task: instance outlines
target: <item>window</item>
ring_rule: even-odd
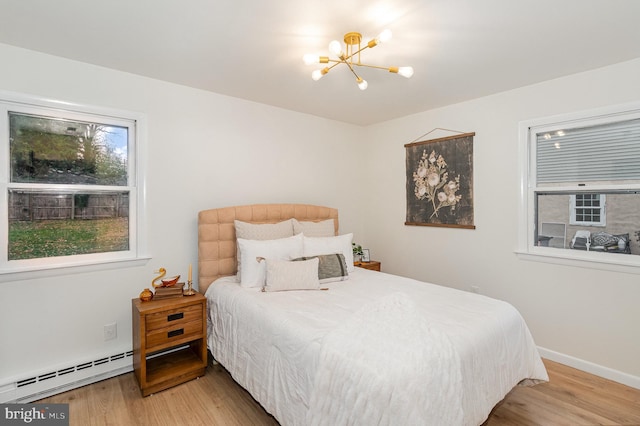
[[[631,267],[634,272],[640,273],[640,228],[640,105],[635,104],[524,122],[520,124],[521,153],[520,166],[523,192],[520,207],[520,226],[517,251],[526,257],[558,263],[573,263],[583,261],[596,268],[604,265],[605,269]],[[546,236],[543,228],[549,224],[564,228],[567,232]]]
[[[65,104],[63,108],[57,103],[0,94],[0,140],[2,169],[6,171],[0,179],[1,197],[1,224],[7,232],[3,232],[0,251],[0,273],[7,273],[134,260],[144,257],[145,237],[140,218],[144,211],[139,192],[144,174],[137,156],[143,144],[140,127],[144,127],[144,117],[138,114]]]
[[[570,225],[596,226],[606,226],[606,221],[605,202],[606,198],[605,194],[580,193],[576,194],[572,194],[570,200],[571,206]]]

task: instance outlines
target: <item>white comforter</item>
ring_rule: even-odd
[[[207,293],[209,305],[209,346],[215,358],[283,425],[413,425],[479,425],[486,419],[491,410],[516,384],[526,379],[528,383],[549,380],[531,336],[519,313],[509,304],[482,296],[382,273],[357,268],[348,281],[326,284],[328,291],[302,291],[267,293],[241,288],[232,278],[223,278],[210,287]]]

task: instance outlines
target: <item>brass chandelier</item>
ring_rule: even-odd
[[[307,54],[303,56],[303,61],[308,65],[316,63],[327,64],[331,64],[322,69],[319,69],[312,72],[312,79],[316,81],[320,79],[336,66],[340,64],[345,64],[354,75],[358,86],[361,90],[365,90],[368,85],[367,81],[358,75],[353,67],[365,67],[383,69],[402,76],[408,78],[412,76],[414,72],[413,68],[409,66],[401,67],[388,67],[366,64],[361,62],[361,52],[368,48],[372,48],[391,39],[392,33],[388,29],[381,32],[376,38],[372,39],[363,47],[361,46],[362,36],[359,32],[349,32],[344,35],[345,48],[343,49],[341,43],[334,39],[329,45],[329,51],[339,59],[333,59],[327,56],[319,56],[311,54]]]

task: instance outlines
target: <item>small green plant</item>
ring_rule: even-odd
[[[356,255],[363,255],[363,250],[361,246],[356,244],[357,243],[352,243],[353,254]]]

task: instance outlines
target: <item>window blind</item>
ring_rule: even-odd
[[[538,183],[568,183],[626,181],[640,181],[640,119],[635,119],[601,125],[547,132],[536,133],[536,145],[537,163],[536,167]]]

